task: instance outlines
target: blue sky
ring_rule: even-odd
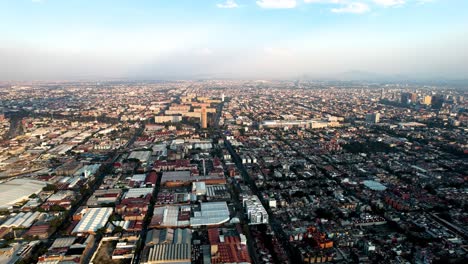
[[[176,0],[0,0],[0,80],[140,78],[150,79],[199,78],[294,78],[303,75],[322,78],[338,76],[342,73],[352,71],[372,72],[384,75],[403,75],[415,78],[468,78],[468,1],[462,0]]]

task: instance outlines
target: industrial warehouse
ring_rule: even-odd
[[[23,179],[15,179],[1,183],[0,184],[0,209],[8,209],[17,203],[23,201],[27,200],[30,195],[39,193],[46,185],[46,183],[40,181],[21,178]]]

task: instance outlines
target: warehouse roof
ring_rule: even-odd
[[[151,156],[152,152],[153,151],[149,151],[144,150],[140,151],[132,151],[129,156],[128,159],[136,159],[142,162],[143,163],[147,162]]]
[[[64,237],[62,238],[58,238],[55,240],[50,248],[67,248],[71,246],[74,242],[76,239],[76,237]]]
[[[191,229],[183,229],[179,228],[175,229],[168,228],[166,229],[153,229],[147,232],[147,237],[145,243],[146,245],[165,244],[191,244]]]
[[[190,226],[216,225],[221,224],[226,222],[230,219],[229,215],[229,210],[226,202],[207,202],[205,203],[201,203],[199,210],[194,211],[194,216],[190,220]]]
[[[370,180],[367,180],[362,183],[367,187],[372,190],[381,191],[385,190],[386,188],[385,186],[378,182]]]
[[[161,181],[162,183],[170,181],[190,181],[190,171],[165,171],[167,172],[163,172]]]
[[[75,227],[71,233],[92,233],[96,232],[100,228],[105,226],[107,222],[113,211],[113,208],[108,207],[104,208],[88,208],[84,216],[80,221]]]
[[[28,199],[29,196],[34,193],[39,193],[46,184],[45,182],[24,178],[19,179],[15,179],[0,184],[0,208],[7,208],[11,206],[20,201]]]
[[[191,259],[191,244],[158,244],[150,248],[148,256],[148,262],[155,263],[168,263],[166,262],[175,263],[190,263]]]
[[[152,194],[153,190],[153,188],[131,188],[133,189],[129,189],[127,193],[125,194],[124,198],[136,198],[141,196],[145,196],[148,194]]]

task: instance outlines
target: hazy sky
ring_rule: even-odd
[[[350,71],[362,71],[390,75],[404,75],[416,78],[468,78],[468,0],[125,0],[0,0],[0,80],[32,80],[131,78],[161,79],[186,78],[293,78],[306,74],[313,77],[327,77]]]

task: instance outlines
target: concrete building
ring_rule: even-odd
[[[422,101],[423,104],[426,105],[431,105],[432,101],[432,96],[427,95],[426,97],[425,95]]]
[[[128,159],[135,159],[140,161],[144,167],[145,165],[146,167],[148,160],[149,162],[150,156],[151,158],[152,151],[149,151],[143,150],[141,151],[132,151],[129,156]]]
[[[368,123],[375,124],[380,122],[380,113],[376,113],[378,112],[374,113],[370,113],[366,115],[366,122]]]
[[[104,204],[115,204],[118,200],[122,194],[122,190],[120,189],[105,189],[103,190],[96,190],[87,201],[86,205],[90,207],[96,207],[100,206]]]
[[[206,129],[207,127],[207,112],[206,107],[202,107],[201,110],[201,125],[202,129]]]
[[[186,185],[190,183],[191,179],[190,175],[190,171],[166,171],[162,173],[161,185],[166,186],[173,186]]]
[[[164,115],[166,116],[155,116],[155,123],[167,123],[165,122],[177,123],[182,121],[182,116],[168,116]]]
[[[332,125],[335,126],[340,123],[335,122],[331,122],[319,120],[265,120],[261,122],[260,127],[265,128],[288,128],[299,127],[316,129],[325,128]]]
[[[259,198],[255,195],[251,195],[244,198],[243,199],[243,203],[246,213],[251,225],[260,224],[267,224],[268,222],[268,214],[266,210],[263,206]]]
[[[206,193],[207,191],[205,182],[193,182],[192,185],[192,193],[196,195],[206,195]]]
[[[124,196],[125,199],[130,198],[144,197],[145,196],[149,194],[152,195],[153,191],[153,188],[130,188]]]
[[[80,237],[67,237],[59,238],[55,239],[53,243],[45,254],[39,257],[39,263],[83,263],[86,261],[85,258],[93,247],[95,242],[93,234],[88,236]]]
[[[417,94],[415,93],[402,93],[401,96],[401,103],[405,104],[416,103],[417,99]]]

